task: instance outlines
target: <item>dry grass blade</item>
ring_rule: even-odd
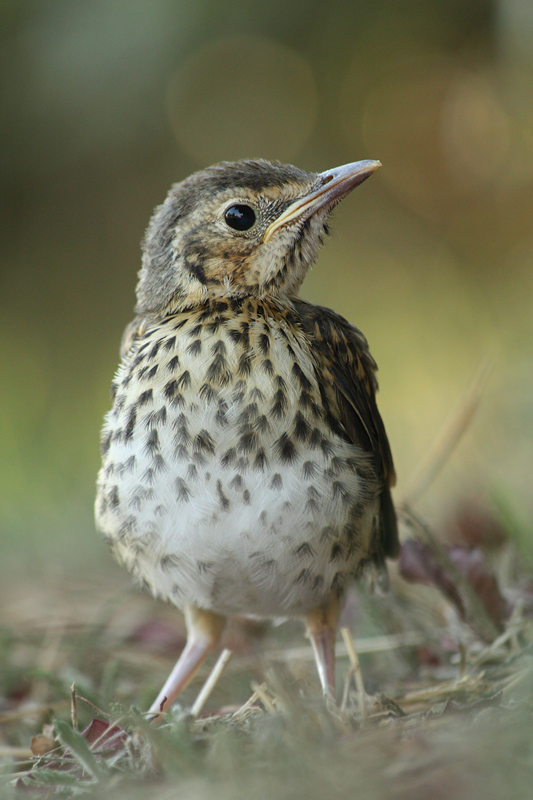
[[[16,709],[0,712],[0,724],[4,724],[25,721],[43,717],[50,711],[50,704],[35,704],[22,705]],[[62,711],[67,708],[67,701],[63,701],[53,704],[56,711]]]
[[[518,654],[522,648],[521,641],[525,632],[524,629],[529,619],[524,614],[523,604],[519,602],[513,611],[510,618],[507,622],[505,630],[486,647],[485,647],[471,659],[471,664],[478,667],[485,662],[491,662],[508,658],[510,653]]]
[[[196,719],[199,715],[221,676],[226,666],[229,662],[233,654],[230,649],[224,649],[220,655],[216,663],[198,695],[191,709],[191,716]]]
[[[269,694],[267,690],[266,684],[259,685],[254,680],[251,684],[251,688],[260,700],[267,711],[274,714],[278,712],[274,704],[273,699]]]
[[[408,692],[401,699],[401,708],[414,707],[426,710],[434,704],[453,698],[459,695],[468,696],[473,699],[494,693],[494,686],[483,673],[475,675],[468,674],[459,678]]]
[[[470,385],[445,424],[440,434],[435,440],[426,457],[418,466],[408,482],[401,504],[409,506],[414,506],[427,490],[450,456],[469,426],[479,406],[485,386],[494,364],[495,357],[491,354],[481,364]]]
[[[409,631],[407,633],[358,638],[353,641],[358,653],[365,654],[384,652],[404,647],[415,647],[424,643],[425,638],[421,632]],[[304,646],[297,647],[268,652],[266,657],[271,661],[287,662],[294,661],[314,661],[314,655],[311,646]],[[350,656],[345,644],[337,642],[335,648],[335,654],[337,658]],[[239,659],[239,667],[242,668],[252,662],[247,659]]]
[[[76,699],[76,690],[75,683],[72,683],[71,688],[71,717],[73,729],[77,731],[79,729],[78,722],[77,710]]]
[[[65,626],[52,627],[47,625],[41,648],[36,660],[36,673],[53,673],[56,667],[59,658],[61,643],[65,634]],[[49,686],[47,681],[40,678],[35,678],[32,685],[31,697],[34,702],[39,703],[46,702],[49,691]]]
[[[531,679],[533,675],[533,667],[529,667],[512,676],[505,684],[502,689],[502,694],[506,695],[513,691],[517,686],[521,684],[527,679]]]
[[[358,695],[359,708],[361,717],[361,723],[364,728],[366,720],[366,695],[359,658],[357,652],[351,633],[348,628],[342,627],[341,632],[348,654],[350,662],[350,671],[354,678]],[[345,705],[345,700],[343,697],[343,708]]]
[[[0,745],[0,758],[17,759],[29,759],[33,757],[33,753],[31,749],[26,747],[21,747],[5,745]]]
[[[83,704],[93,712],[105,719],[110,719],[110,714],[104,711],[93,703],[84,697],[80,695],[76,695],[76,700]]]
[[[260,698],[260,695],[255,690],[250,697],[232,716],[233,719],[237,720],[244,716],[254,705]]]

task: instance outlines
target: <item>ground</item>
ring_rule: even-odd
[[[215,657],[182,696],[182,702],[156,726],[142,716],[184,642],[180,614],[121,582],[93,578],[54,586],[43,581],[40,593],[19,584],[2,610],[0,730],[2,797],[99,797],[164,798],[316,797],[423,798],[528,797],[533,773],[532,711],[533,633],[531,575],[504,530],[497,531],[486,516],[461,513],[454,541],[438,542],[416,514],[403,509],[404,545],[398,568],[393,568],[391,593],[382,598],[358,586],[349,597],[338,642],[338,706],[328,706],[320,696],[311,653],[296,622],[274,628],[258,645],[257,629],[231,628],[226,643],[236,652],[215,684],[210,698],[197,701]]]

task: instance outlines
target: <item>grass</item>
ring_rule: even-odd
[[[174,798],[340,798],[357,796],[375,798],[528,797],[533,777],[532,699],[533,675],[533,631],[531,577],[514,552],[513,584],[503,588],[509,601],[506,621],[492,641],[483,641],[478,622],[465,622],[436,585],[408,584],[393,575],[393,591],[388,599],[369,598],[374,620],[367,636],[354,640],[346,627],[338,644],[338,706],[327,705],[319,693],[309,646],[293,646],[293,630],[271,634],[262,657],[241,650],[211,682],[212,696],[196,700],[209,673],[205,670],[183,696],[183,707],[177,706],[155,726],[130,701],[144,708],[172,663],[182,639],[175,632],[176,612],[119,587],[61,586],[50,596],[6,608],[2,618],[0,735],[1,797]],[[361,616],[361,595],[349,598],[348,617]],[[463,577],[461,591],[472,592],[472,583]],[[436,544],[438,557],[446,560],[446,549]],[[233,632],[232,647],[237,649],[238,635]]]

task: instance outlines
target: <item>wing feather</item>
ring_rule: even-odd
[[[335,431],[348,441],[361,447],[373,458],[376,472],[381,484],[378,554],[395,558],[399,552],[399,545],[397,521],[390,490],[397,480],[390,447],[384,425],[376,404],[377,381],[375,376],[377,366],[370,353],[366,339],[360,331],[333,311],[298,300],[295,304],[304,331],[312,340],[313,350],[319,356],[315,362],[329,422]]]

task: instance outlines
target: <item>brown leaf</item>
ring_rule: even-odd
[[[30,747],[33,755],[38,756],[44,755],[57,747],[58,745],[53,736],[42,733],[32,737]],[[52,726],[44,726],[48,728]]]
[[[489,617],[494,621],[497,626],[502,627],[510,612],[507,602],[500,592],[495,577],[487,566],[484,554],[478,549],[469,549],[462,547],[453,547],[448,550],[448,556],[458,570],[469,582],[480,598]]]
[[[506,601],[500,592],[495,577],[487,565],[485,557],[481,550],[458,546],[446,549],[446,555],[462,577],[466,579],[482,603],[486,613],[498,628],[502,628],[510,610]],[[402,545],[399,563],[399,571],[403,578],[410,582],[434,585],[453,603],[462,619],[466,620],[465,604],[458,587],[454,581],[453,574],[443,567],[429,545],[413,539],[405,541]]]
[[[82,735],[94,752],[109,751],[114,751],[120,749],[124,744],[128,736],[127,732],[116,725],[111,725],[105,721],[93,718],[87,727],[82,733]],[[97,743],[97,747],[92,747]]]
[[[463,601],[451,577],[438,562],[428,545],[416,540],[410,539],[402,542],[399,561],[399,571],[401,576],[409,582],[415,583],[432,584],[439,588],[448,599],[454,604],[463,620],[465,619],[465,609]]]

